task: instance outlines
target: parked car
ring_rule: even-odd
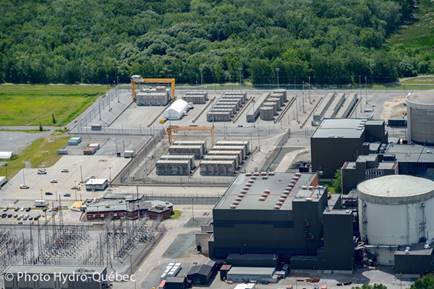
[[[28,185],[22,184],[18,187],[21,189],[29,189],[30,187]]]
[[[51,183],[57,183],[59,182],[55,179],[54,179],[49,182]]]
[[[67,197],[71,197],[71,194],[70,193],[66,193],[62,196]]]
[[[69,170],[67,169],[62,169],[61,172],[64,173],[69,173]]]
[[[45,192],[45,195],[49,195],[50,196],[54,194],[51,192]]]

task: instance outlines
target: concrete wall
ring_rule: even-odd
[[[345,161],[355,161],[357,157],[362,150],[362,143],[363,138],[311,138],[311,148],[312,172],[323,171],[322,178],[333,178],[337,170],[341,168]]]

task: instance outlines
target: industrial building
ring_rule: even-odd
[[[245,104],[247,100],[247,94],[243,92],[237,93],[227,92],[222,96],[220,97],[207,113],[207,122],[223,122],[230,121],[236,114]]]
[[[357,184],[365,180],[386,175],[397,174],[401,174],[422,177],[434,180],[434,158],[432,153],[434,147],[424,146],[416,144],[408,144],[391,143],[387,144],[371,144],[370,149],[370,154],[366,155],[359,155],[355,162],[345,162],[341,169],[342,177],[342,192],[345,194],[356,188]]]
[[[168,154],[160,156],[160,160],[188,160],[190,164],[190,168],[193,169],[195,168],[194,155],[173,155]]]
[[[240,151],[242,160],[246,159],[247,157],[247,151],[246,146],[242,145],[237,146],[235,145],[214,145],[212,148],[212,150],[217,151]]]
[[[208,100],[208,92],[204,91],[194,91],[190,92],[186,92],[184,96],[183,95],[183,100],[184,100],[189,103],[196,104],[205,104]]]
[[[158,219],[163,220],[169,218],[173,212],[173,204],[166,202],[155,200],[146,200],[143,194],[138,195],[136,194],[123,194],[107,193],[101,198],[86,202],[84,209],[85,215],[87,220],[108,219],[106,218],[115,219],[125,218],[132,219],[137,219],[146,216],[152,219]]]
[[[217,140],[215,144],[215,145],[220,146],[244,146],[246,154],[250,154],[250,146],[249,141],[245,141],[229,140]]]
[[[291,268],[306,269],[340,270],[349,271],[353,269],[355,244],[353,238],[354,217],[352,211],[343,209],[341,205],[341,198],[336,195],[328,199],[327,189],[319,185],[319,179],[317,174],[303,173],[253,172],[239,175],[227,190],[213,210],[213,231],[208,243],[208,251],[211,258],[239,265],[242,259],[245,266],[258,266],[273,263],[277,255],[279,262],[289,263]]]
[[[386,130],[384,121],[380,120],[354,119],[324,119],[311,137],[311,151],[312,171],[320,174],[322,178],[329,179],[334,177],[336,170],[341,169],[342,165],[347,161],[355,161],[360,154],[369,154],[369,143],[387,143],[388,139],[388,135]]]
[[[360,234],[366,250],[369,254],[369,258],[373,259],[376,264],[394,266],[397,272],[410,274],[431,272],[434,268],[432,249],[432,244],[434,237],[434,181],[406,175],[389,175],[365,181],[356,186],[359,198],[358,206]]]
[[[161,159],[156,162],[156,174],[159,175],[185,175],[187,176],[191,174],[192,168],[191,164],[191,160],[167,160]]]
[[[103,191],[108,187],[109,183],[107,179],[104,179],[92,178],[88,180],[85,185],[87,191]]]
[[[265,94],[263,102],[257,105],[255,109],[251,112],[247,113],[246,118],[246,122],[255,122],[258,117],[259,117],[263,120],[269,121],[274,120],[274,117],[283,105],[288,101],[287,94],[286,90],[282,89],[279,89]]]
[[[395,161],[383,161],[382,155],[378,154],[370,154],[368,155],[360,155],[355,162],[345,162],[341,169],[342,187],[342,193],[346,194],[355,189],[358,184],[363,181],[369,179],[387,175],[398,174],[398,163]]]
[[[202,160],[200,163],[200,174],[204,176],[234,176],[236,169],[236,161],[234,160]]]
[[[169,90],[164,86],[157,86],[159,87],[151,88],[144,88],[136,94],[136,104],[139,106],[162,106],[167,105],[168,101],[169,103],[170,97]]]
[[[200,159],[204,156],[205,151],[202,145],[198,144],[199,145],[175,145],[177,144],[169,146],[169,153],[175,155],[194,155],[196,159]]]
[[[434,145],[434,131],[433,127],[434,119],[434,97],[426,95],[409,95],[406,100],[407,110],[407,137],[408,141],[425,145]]]
[[[178,120],[185,116],[192,107],[185,100],[181,99],[177,99],[164,111],[163,115],[166,120]]]
[[[54,266],[46,265],[16,265],[7,267],[3,273],[4,276],[8,276],[8,278],[4,278],[4,289],[17,289],[40,288],[63,289],[100,289],[109,288],[110,284],[107,280],[107,270],[105,267],[91,266],[72,266],[58,265]]]

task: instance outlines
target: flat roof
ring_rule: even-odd
[[[406,175],[388,175],[364,181],[357,186],[357,190],[359,191],[361,196],[387,199],[402,198],[410,199],[425,196],[429,197],[434,195],[434,182],[428,179]]]
[[[415,244],[407,247],[409,249],[406,253],[406,249],[405,247],[401,247],[397,249],[394,253],[394,255],[406,255],[431,256],[433,253],[433,249],[432,245],[429,245],[425,247],[425,243],[418,243],[420,244]]]
[[[102,185],[107,182],[109,181],[106,179],[99,179],[95,178],[93,179],[89,179],[86,183],[86,185]]]
[[[434,105],[434,97],[431,95],[422,95],[412,94],[408,96],[407,101],[410,102],[419,104],[423,104]]]
[[[229,270],[228,274],[234,274],[255,275],[271,275],[275,272],[275,268],[271,267],[233,267]]]
[[[394,154],[398,162],[413,162],[418,163],[416,162],[429,163],[434,163],[434,146],[424,146],[416,144],[397,144],[393,143],[388,145],[385,154]]]
[[[265,172],[261,173],[257,172],[252,174],[240,174],[229,187],[225,193],[217,204],[214,209],[260,210],[277,210],[276,206],[279,202],[279,210],[292,210],[292,201],[318,201],[325,191],[325,187],[309,187],[316,175],[312,173],[297,173],[275,172],[269,173]]]
[[[314,133],[312,138],[360,138],[364,132],[365,128],[366,119],[324,119]]]

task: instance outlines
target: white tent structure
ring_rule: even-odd
[[[0,151],[0,160],[10,160],[12,158],[13,154],[13,152]]]
[[[174,101],[165,111],[163,116],[168,120],[178,120],[182,118],[183,116],[187,114],[188,110],[192,108],[185,100],[179,99],[175,101]]]

